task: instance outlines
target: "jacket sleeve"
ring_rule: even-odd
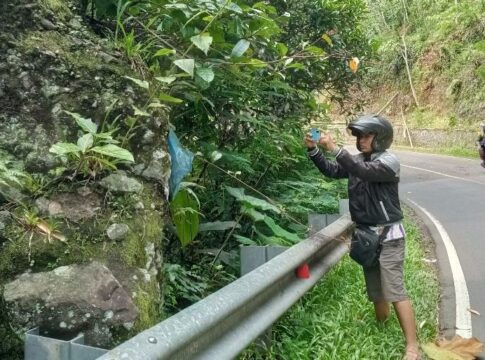
[[[365,162],[354,156],[344,149],[341,149],[336,158],[339,165],[350,174],[359,178],[365,181],[374,182],[399,182],[399,172],[400,167],[399,162],[395,156],[388,153],[383,153],[386,155],[380,157],[375,160]]]
[[[330,161],[326,158],[318,148],[310,149],[308,153],[309,157],[313,162],[322,174],[328,177],[335,178],[348,178],[348,172],[340,164],[336,162]]]

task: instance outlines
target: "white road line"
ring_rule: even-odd
[[[428,216],[430,220],[434,223],[443,241],[449,260],[452,273],[455,293],[456,309],[456,335],[459,335],[464,338],[472,338],[472,328],[471,315],[469,311],[470,305],[469,295],[466,282],[462,268],[454,246],[448,234],[442,225],[432,214],[412,200],[407,199]]]
[[[408,165],[401,164],[402,167],[405,167],[417,170],[428,172],[446,177],[473,183],[481,185],[485,185],[485,183],[469,179],[461,177],[459,177],[443,173],[435,171],[417,167],[412,166]]]

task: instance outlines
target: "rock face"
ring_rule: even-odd
[[[101,200],[99,196],[93,193],[84,194],[74,193],[59,193],[54,195],[49,199],[41,198],[37,199],[36,203],[42,213],[48,214],[50,216],[64,217],[72,221],[77,222],[85,219],[89,219],[95,216],[96,212],[100,210],[101,204]]]
[[[142,184],[135,179],[129,177],[125,174],[121,172],[117,172],[119,173],[112,174],[104,178],[100,181],[100,185],[109,190],[116,193],[132,193],[132,192],[136,193],[141,191],[143,187]]]
[[[62,332],[64,336],[71,334],[74,336],[80,332],[85,333],[86,339],[92,344],[99,346],[108,346],[112,337],[109,329],[114,325],[124,325],[131,328],[138,315],[138,310],[131,297],[114,276],[108,268],[98,262],[85,265],[76,265],[59,267],[49,272],[31,274],[27,273],[22,275],[17,279],[5,285],[4,299],[12,320],[11,325],[20,330],[26,330],[38,326],[45,335],[51,335]]]
[[[87,342],[111,347],[160,320],[161,291],[159,275],[163,259],[161,248],[170,166],[166,143],[168,121],[167,108],[144,109],[148,114],[141,120],[136,118],[133,108],[143,109],[150,95],[128,78],[142,79],[132,70],[130,61],[105,38],[98,36],[91,30],[79,8],[80,0],[0,0],[0,161],[28,174],[24,186],[4,186],[0,180],[0,291],[5,290],[0,301],[0,359],[22,359],[21,330],[40,325],[44,333],[65,335],[72,332],[88,331]],[[79,172],[79,164],[71,164],[49,152],[52,145],[59,142],[76,144],[84,132],[66,111],[91,119],[100,131],[117,130],[111,134],[114,141],[133,155],[134,163],[123,162],[91,172]],[[134,119],[139,122],[133,128],[126,125]]]

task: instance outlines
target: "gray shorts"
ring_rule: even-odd
[[[405,246],[405,239],[397,239],[384,242],[382,248],[378,265],[370,268],[363,268],[367,292],[369,300],[373,302],[396,302],[408,299],[405,288],[403,272],[404,268]]]

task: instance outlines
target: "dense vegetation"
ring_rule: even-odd
[[[107,23],[116,19],[115,41],[141,77],[135,82],[155,100],[139,112],[149,112],[151,106],[170,106],[170,122],[184,145],[196,154],[192,171],[171,203],[170,209],[173,225],[165,251],[167,282],[166,287],[169,309],[196,300],[232,278],[222,270],[222,266],[230,265],[229,273],[236,273],[238,244],[293,244],[305,236],[307,212],[334,212],[344,184],[324,181],[310,170],[302,145],[303,128],[314,118],[325,119],[329,104],[315,101],[317,93],[324,92],[328,101],[344,101],[348,91],[359,75],[349,68],[349,61],[354,57],[364,59],[371,56],[372,51],[359,24],[365,13],[365,3],[361,1],[322,1],[308,0],[297,2],[275,1],[270,2],[207,0],[202,1],[157,1],[153,2],[84,1],[84,8],[87,14]],[[200,266],[209,263],[216,266]]]

